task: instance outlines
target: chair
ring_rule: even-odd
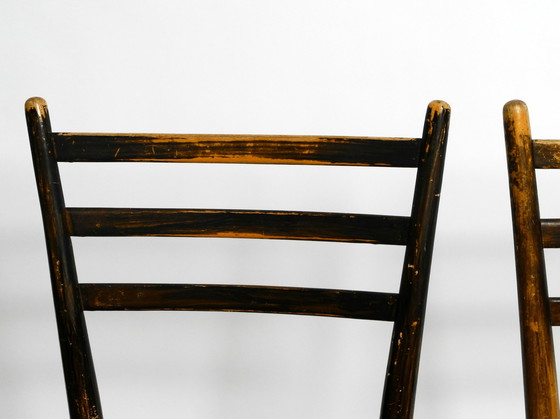
[[[560,298],[549,298],[548,294],[544,254],[544,248],[560,248],[560,219],[541,219],[539,209],[538,196],[535,169],[549,169],[560,168],[560,140],[532,140],[527,106],[522,101],[510,101],[504,107],[504,123],[513,225],[522,350],[526,413],[527,418],[537,419],[559,418],[558,393],[552,331],[552,326],[560,325]]]
[[[442,178],[450,112],[447,103],[435,101],[428,105],[422,138],[375,138],[292,136],[89,134],[52,132],[46,102],[38,97],[26,101],[26,114],[37,184],[43,217],[56,314],[71,419],[101,419],[102,413],[83,311],[89,310],[179,310],[263,312],[353,318],[394,322],[381,414],[382,418],[412,418],[432,253]],[[65,206],[57,162],[134,162],[138,161],[156,162],[333,165],[418,167],[410,217],[338,213],[232,210],[98,208],[71,208]],[[168,284],[79,284],[72,249],[71,236],[158,236],[225,237],[330,241],[398,245],[406,246],[399,294],[345,290],[236,285]]]

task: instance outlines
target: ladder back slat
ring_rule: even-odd
[[[84,310],[179,310],[202,311],[224,311],[278,313],[322,316],[391,321],[394,320],[397,300],[397,294],[360,291],[262,286],[181,284],[80,284],[80,294]]]
[[[414,138],[325,137],[315,136],[268,136],[246,135],[204,135],[138,134],[101,134],[53,133],[57,161],[76,162],[181,162],[204,163],[239,163],[333,165],[416,167],[418,163],[419,140]]]
[[[560,248],[560,219],[541,219],[542,236],[543,244],[543,248]]]
[[[549,299],[550,310],[551,320],[551,325],[554,326],[560,326],[560,298],[556,297],[552,297],[550,298]]]
[[[402,245],[406,244],[409,217],[391,216],[310,212],[257,211],[245,210],[199,210],[177,209],[132,209],[110,208],[67,208],[67,220],[69,233],[74,236],[169,236],[259,238],[368,243]]]
[[[534,168],[549,169],[556,169],[560,168],[560,140],[535,140],[532,142],[533,148]]]

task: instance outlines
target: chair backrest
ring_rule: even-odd
[[[89,134],[52,132],[46,102],[39,97],[26,101],[26,114],[38,189],[43,217],[70,414],[73,419],[100,419],[102,414],[83,310],[185,310],[265,312],[353,318],[395,322],[394,326],[382,404],[381,418],[412,418],[435,229],[442,178],[450,111],[446,103],[437,100],[428,105],[422,138],[381,138],[285,136]],[[139,162],[244,163],[418,167],[410,216],[280,211],[232,210],[86,208],[65,207],[57,162]],[[406,246],[399,294],[345,290],[236,285],[168,284],[80,284],[77,277],[71,241],[71,236],[193,236],[338,241]]]
[[[533,140],[531,134],[527,106],[522,101],[510,101],[504,107],[504,127],[506,143],[514,237],[522,350],[526,411],[527,418],[541,419],[550,418],[559,418],[558,395],[554,351],[551,326],[560,325],[560,298],[549,298],[545,267],[544,248],[560,248],[560,219],[541,219],[539,208],[535,169],[549,169],[560,168],[560,140]]]

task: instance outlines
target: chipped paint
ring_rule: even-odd
[[[25,104],[25,108],[26,112],[35,111],[43,120],[47,119],[48,114],[47,109],[47,105],[45,100],[39,97],[34,97],[27,100]]]

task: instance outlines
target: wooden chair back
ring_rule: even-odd
[[[551,169],[560,168],[560,140],[532,140],[527,106],[522,101],[510,101],[504,107],[504,123],[513,225],[521,336],[526,412],[527,418],[537,419],[560,418],[558,394],[552,331],[552,326],[560,324],[560,298],[549,298],[545,267],[544,248],[560,248],[560,219],[540,219],[536,174],[535,169]]]
[[[442,179],[450,111],[446,103],[437,100],[429,104],[421,138],[374,138],[307,136],[84,134],[52,132],[46,102],[39,98],[31,98],[26,103],[26,114],[47,245],[56,314],[71,419],[101,419],[102,413],[84,316],[85,310],[186,310],[263,312],[353,318],[394,322],[394,326],[382,404],[381,418],[412,418],[434,237]],[[418,168],[410,216],[284,211],[106,208],[72,208],[65,205],[58,166],[58,162],[157,162],[385,166]],[[111,284],[78,282],[71,241],[71,236],[180,236],[312,240],[398,245],[406,246],[399,294],[348,290],[235,285],[173,284]]]

